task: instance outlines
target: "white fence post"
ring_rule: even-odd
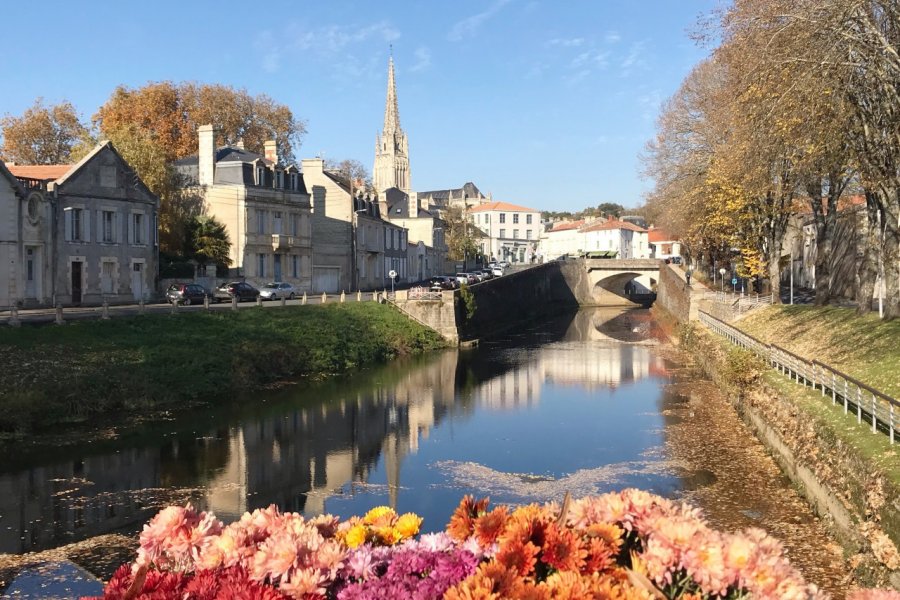
[[[872,432],[875,433],[877,432],[876,423],[876,395],[872,392]]]
[[[307,303],[307,294],[308,293],[304,292],[301,301],[301,305],[306,305]]]
[[[18,314],[18,309],[16,305],[12,305],[10,308],[10,317],[8,321],[8,325],[15,327],[20,327],[20,320]]]
[[[57,303],[55,312],[56,312],[55,318],[55,322],[58,326],[64,324],[63,311],[62,306]]]

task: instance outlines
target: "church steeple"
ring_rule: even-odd
[[[397,98],[393,57],[389,57],[387,90],[383,131],[376,139],[375,158],[373,173],[374,186],[379,195],[383,194],[384,190],[394,187],[399,189],[408,194],[411,188],[410,183],[410,172],[408,152],[408,140],[400,125],[399,108]]]
[[[393,58],[391,56],[389,60],[388,79],[383,134],[392,134],[401,131],[398,105],[395,82]]]

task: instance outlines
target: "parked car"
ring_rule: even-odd
[[[293,300],[296,296],[296,291],[293,285],[289,283],[279,282],[269,282],[260,289],[259,294],[263,300],[278,300],[282,298]]]
[[[452,290],[457,287],[455,279],[447,276],[434,276],[430,281],[429,288],[433,291]]]
[[[510,264],[508,261],[501,261],[498,263],[501,268],[505,269],[509,268]]]
[[[251,285],[244,282],[239,282],[235,281],[224,284],[215,290],[215,297],[217,301],[231,301],[232,297],[237,297],[238,302],[246,300],[255,300],[260,294],[259,290]]]
[[[472,283],[478,283],[484,280],[484,277],[479,273],[481,272],[474,271],[470,271],[468,274],[476,280]]]
[[[503,276],[504,272],[502,268],[499,265],[492,268],[492,272],[494,277],[499,277]]]
[[[166,292],[166,297],[167,301],[173,304],[182,304],[186,306],[193,304],[202,304],[205,298],[209,298],[212,302],[214,298],[213,294],[203,286],[199,284],[171,284]]]
[[[473,283],[468,273],[457,273],[455,277],[459,285],[465,284],[469,285]]]

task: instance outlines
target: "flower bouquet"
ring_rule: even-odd
[[[718,599],[809,600],[827,597],[789,565],[780,543],[758,528],[730,534],[710,529],[696,509],[638,490],[631,490],[542,505],[490,508],[488,501],[466,496],[452,515],[445,532],[418,535],[422,518],[380,506],[343,522],[329,514],[309,519],[295,513],[283,513],[273,506],[247,513],[226,527],[210,513],[196,511],[190,506],[165,508],[143,528],[136,562],[119,568],[100,597],[107,600],[160,599],[322,599],[357,600],[398,598],[463,600],[517,598],[540,600],[563,599],[680,599],[687,600]],[[897,592],[871,590],[858,593],[853,600],[900,600]]]

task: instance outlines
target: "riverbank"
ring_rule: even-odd
[[[0,330],[0,360],[5,365],[0,374],[0,432],[8,438],[61,425],[87,421],[98,415],[113,415],[181,409],[218,401],[231,401],[265,385],[304,378],[323,378],[402,355],[424,352],[446,345],[438,334],[408,319],[390,306],[373,303],[349,303],[337,305],[287,307],[280,310],[254,310],[168,315],[150,315],[96,322],[71,323],[61,327],[28,327]]]
[[[671,327],[677,334],[680,344],[724,391],[745,423],[766,446],[787,476],[821,516],[843,548],[853,579],[867,586],[891,584],[898,587],[900,563],[896,545],[900,537],[900,508],[895,501],[900,495],[900,460],[886,436],[875,434],[843,415],[842,407],[836,407],[808,389],[792,383],[744,350],[737,349],[701,326],[684,324]],[[813,307],[774,307],[734,324],[757,337],[825,360],[843,360],[842,368],[858,368],[858,376],[863,377],[864,357],[872,351],[885,351],[882,326],[869,324],[868,342],[849,338],[850,334],[862,335],[865,330],[858,322],[840,334],[843,314]],[[877,363],[865,371],[872,377],[878,374],[884,363]]]

